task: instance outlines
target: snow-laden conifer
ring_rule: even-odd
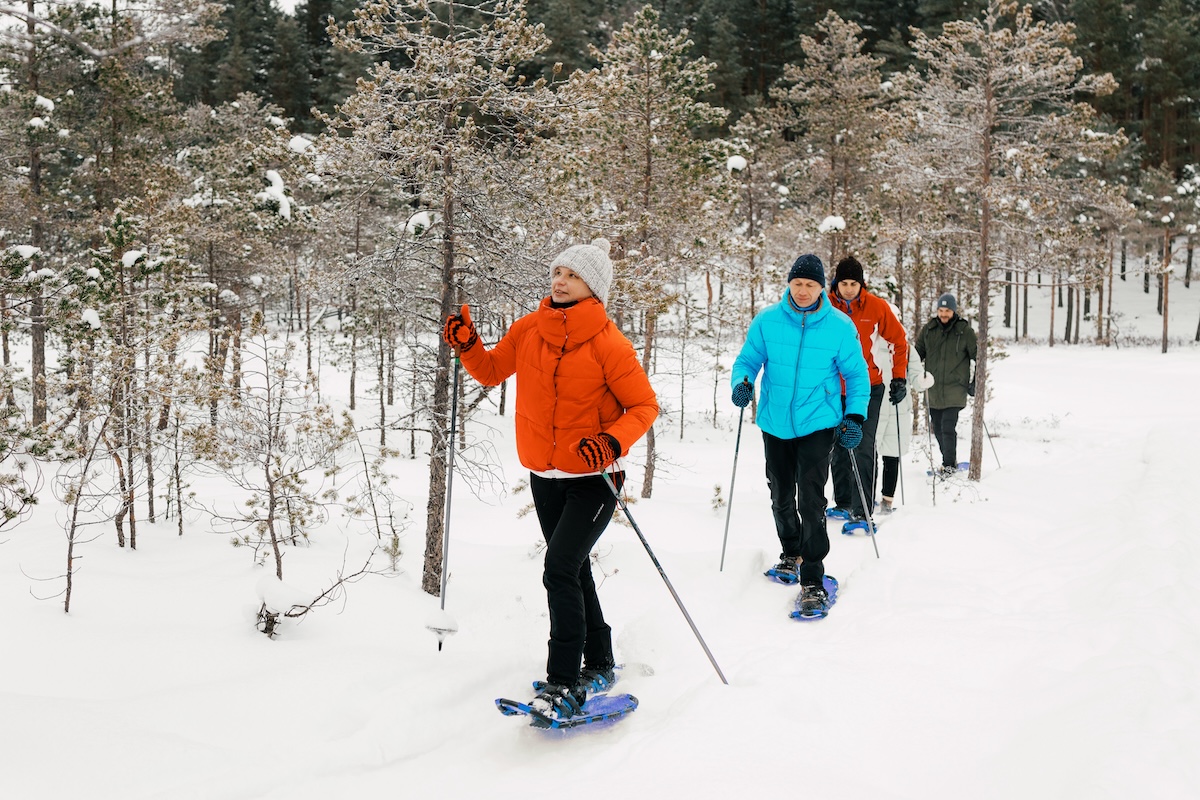
[[[336,44],[351,51],[390,56],[379,62],[335,114],[326,118],[332,133],[317,144],[326,173],[352,173],[364,182],[378,182],[411,210],[393,220],[392,235],[356,267],[384,281],[395,311],[424,328],[428,362],[420,365],[420,375],[433,377],[426,413],[432,439],[423,587],[431,595],[440,592],[451,355],[432,335],[463,300],[482,295],[496,306],[495,288],[522,284],[522,242],[510,233],[523,214],[519,192],[526,182],[515,168],[533,140],[547,133],[555,100],[543,80],[527,80],[520,68],[548,45],[541,26],[529,24],[522,0],[490,0],[470,6],[439,0],[380,0],[363,5],[347,25],[329,29]],[[412,214],[425,212],[431,224],[418,233],[409,224]]]
[[[1112,158],[1124,137],[1097,131],[1094,109],[1080,98],[1113,91],[1112,76],[1081,74],[1082,61],[1072,54],[1073,27],[1065,24],[1034,22],[1032,10],[1004,0],[991,0],[980,18],[947,23],[936,39],[915,31],[914,49],[925,71],[912,70],[896,82],[904,97],[900,111],[903,127],[894,129],[889,156],[892,165],[918,177],[926,185],[953,196],[959,212],[948,218],[943,233],[968,240],[974,256],[962,266],[978,312],[979,356],[975,374],[977,389],[973,417],[970,477],[978,479],[982,462],[989,342],[989,307],[996,265],[993,255],[1002,227],[1036,226],[1040,215],[1005,214],[1003,198],[1022,195],[1037,203],[1035,212],[1056,204],[1077,202],[1082,178],[1064,169],[1079,158],[1100,162]],[[969,298],[960,296],[960,313],[971,308]]]
[[[703,101],[714,65],[691,55],[692,44],[685,30],[674,34],[661,25],[658,12],[646,5],[614,35],[605,50],[593,52],[601,66],[589,72],[575,72],[560,92],[566,104],[580,111],[580,117],[550,144],[559,150],[560,196],[578,210],[579,228],[605,232],[614,242],[614,282],[609,301],[610,313],[625,327],[641,326],[643,367],[652,374],[660,319],[682,296],[688,279],[699,271],[727,229],[727,204],[733,182],[725,165],[730,154],[724,142],[700,139],[697,130],[722,124],[727,112]],[[646,436],[647,460],[641,496],[651,496],[656,458],[653,428]]]

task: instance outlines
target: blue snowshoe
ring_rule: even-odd
[[[584,700],[578,691],[579,687],[571,688],[554,684],[545,684],[536,697],[528,704],[499,697],[495,702],[499,711],[506,716],[528,715],[532,727],[548,729],[566,729],[622,717],[638,707],[638,698],[628,694],[613,695],[597,694]]]
[[[805,586],[797,597],[795,603],[795,609],[788,615],[794,619],[805,621],[824,618],[836,600],[839,585],[837,580],[829,575],[825,575],[821,586]]]

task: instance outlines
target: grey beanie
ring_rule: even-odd
[[[551,261],[550,268],[551,276],[556,267],[562,266],[571,270],[581,278],[600,302],[606,304],[613,277],[613,266],[609,257],[610,243],[606,238],[597,238],[589,244],[581,244],[570,246]]]
[[[957,312],[957,305],[955,297],[951,293],[946,293],[941,295],[938,299],[936,306],[937,309],[946,308],[953,312]]]

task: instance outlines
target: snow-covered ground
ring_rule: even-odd
[[[415,521],[404,540],[400,575],[367,577],[349,587],[347,598],[268,639],[253,627],[262,568],[195,517],[181,538],[171,523],[141,524],[138,551],[117,549],[109,528],[80,549],[71,615],[56,600],[65,557],[61,513],[48,497],[31,520],[0,532],[0,754],[0,798],[283,798],[378,797],[521,798],[551,793],[583,798],[669,796],[715,798],[784,794],[844,798],[1191,798],[1200,784],[1200,622],[1200,543],[1192,533],[1200,433],[1188,414],[1200,385],[1200,348],[1009,347],[994,369],[982,482],[954,479],[930,492],[924,437],[904,465],[903,506],[882,525],[876,542],[835,532],[827,570],[842,581],[838,603],[825,621],[801,623],[787,618],[796,591],[761,576],[778,552],[763,473],[761,438],[749,422],[743,429],[725,568],[718,571],[726,510],[712,508],[715,485],[728,497],[737,415],[660,432],[661,465],[653,496],[629,507],[730,682],[722,685],[631,528],[614,523],[600,542],[595,568],[623,670],[620,688],[640,697],[641,708],[615,725],[566,733],[536,731],[495,711],[495,696],[528,696],[530,679],[542,677],[548,625],[534,519],[518,516],[529,495],[510,491],[524,478],[513,449],[511,419],[485,414],[471,429],[497,449],[507,493],[455,484],[446,608],[461,628],[440,650],[426,626],[439,604],[419,589],[423,526]],[[285,577],[291,586],[318,591],[372,542],[331,525],[285,557]],[[427,468],[421,460],[396,462],[399,489],[421,519]],[[970,412],[960,422],[960,450],[966,449]]]

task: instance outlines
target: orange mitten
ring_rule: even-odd
[[[478,342],[479,338],[470,316],[468,305],[463,304],[459,314],[450,316],[446,319],[442,333],[442,338],[450,346],[458,351],[468,350]]]

